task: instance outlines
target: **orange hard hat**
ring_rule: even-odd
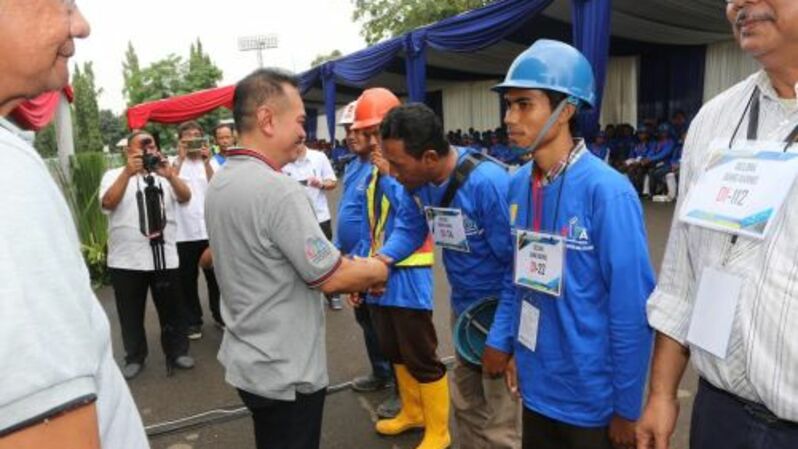
[[[352,130],[359,130],[371,127],[380,124],[389,111],[393,108],[401,104],[400,100],[390,91],[384,88],[371,88],[364,91],[358,99],[355,114],[354,122],[351,127]]]

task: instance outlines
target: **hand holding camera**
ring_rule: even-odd
[[[139,149],[132,149],[128,155],[127,162],[125,170],[129,176],[134,176],[143,170],[144,166],[143,159],[143,152]]]

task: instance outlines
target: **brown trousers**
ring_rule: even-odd
[[[445,365],[441,362],[436,353],[438,344],[437,336],[432,319],[432,311],[395,307],[387,307],[376,305],[368,305],[381,350],[392,364],[404,364],[412,376],[420,383],[430,383],[440,380],[446,373]]]

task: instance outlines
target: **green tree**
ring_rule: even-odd
[[[73,115],[75,146],[76,153],[102,151],[103,141],[100,131],[99,111],[97,96],[102,92],[96,88],[92,62],[86,62],[82,69],[76,64],[72,81],[72,85],[74,90]]]
[[[189,58],[185,66],[184,87],[186,93],[217,87],[223,76],[223,72],[212,61],[209,55],[204,52],[202,43],[199,38],[190,46]],[[226,113],[223,108],[218,108],[212,111],[197,120],[206,131],[210,132],[222,118],[229,116],[229,112]]]
[[[216,87],[223,76],[223,72],[214,64],[209,55],[205,53],[200,39],[190,45],[188,60],[183,60],[180,56],[172,54],[141,69],[135,50],[130,43],[123,64],[123,74],[125,82],[124,92],[129,106],[162,99],[210,88]],[[175,127],[157,124],[149,124],[146,129],[159,137],[162,149],[174,148],[176,142]],[[198,120],[203,127],[208,131],[222,118],[230,114],[216,109]]]
[[[330,53],[325,55],[323,54],[317,55],[311,63],[311,67],[315,67],[325,62],[336,59],[342,56],[341,51],[336,49]]]
[[[128,101],[128,105],[134,105],[142,102],[141,96],[143,92],[142,83],[142,76],[138,58],[134,48],[130,41],[125,56],[125,60],[123,63],[123,71],[124,85],[123,92]]]
[[[126,128],[126,122],[123,116],[118,116],[110,110],[104,110],[106,109],[100,111],[99,118],[99,125],[104,145],[107,145],[111,151],[114,151],[116,145],[121,139],[125,137],[127,133]]]
[[[374,44],[385,38],[395,37],[411,30],[475,8],[489,4],[494,0],[352,0],[355,6],[353,20],[364,22],[361,34],[369,44]]]
[[[38,132],[37,132],[35,137],[34,146],[42,157],[43,158],[57,157],[57,140],[54,121]]]

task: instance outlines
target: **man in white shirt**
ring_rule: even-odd
[[[310,200],[320,226],[328,240],[332,240],[332,233],[331,216],[325,191],[334,190],[337,185],[337,178],[329,160],[323,152],[307,148],[306,144],[302,145],[297,160],[283,167],[283,172],[304,185],[307,195]]]
[[[108,319],[93,292],[72,216],[61,192],[40,157],[30,143],[20,138],[21,130],[4,118],[21,100],[49,91],[61,89],[68,81],[68,62],[74,51],[74,39],[88,37],[89,27],[74,2],[58,0],[0,0],[0,152],[4,161],[0,166],[0,200],[5,208],[0,223],[0,315],[3,321],[0,332],[0,449],[20,448],[145,449],[149,447],[139,415],[128,389],[113,359]]]
[[[293,162],[288,164],[283,168],[283,172],[302,184],[311,203],[319,225],[328,240],[332,240],[332,234],[331,216],[325,191],[333,190],[337,185],[337,178],[328,158],[323,152],[308,148],[304,143],[300,148],[299,157]],[[343,310],[341,298],[337,296],[327,296],[328,304],[332,310]]]
[[[176,161],[176,167],[179,177],[191,190],[191,200],[179,205],[176,210],[177,234],[177,248],[179,259],[179,274],[182,300],[189,339],[195,340],[202,337],[203,314],[198,292],[199,258],[208,246],[208,239],[204,216],[205,206],[205,195],[214,170],[211,163],[210,154],[202,127],[194,120],[181,124],[178,128],[178,157]],[[220,329],[225,326],[221,315],[219,305],[220,294],[218,285],[212,268],[203,269],[207,287],[209,308],[216,324]]]
[[[178,280],[178,256],[175,242],[177,229],[175,218],[178,203],[187,203],[191,197],[190,189],[177,175],[176,171],[161,155],[151,134],[139,130],[128,138],[126,166],[107,171],[102,179],[99,194],[103,211],[108,215],[109,236],[107,261],[114,291],[126,357],[123,375],[130,380],[140,373],[148,353],[144,322],[147,291],[151,292],[158,314],[161,327],[161,344],[166,357],[167,375],[171,375],[173,367],[188,369],[193,367],[195,361],[187,355],[189,345],[182,316]]]
[[[666,449],[679,413],[678,387],[689,358],[701,379],[693,407],[690,441],[693,448],[794,449],[798,443],[798,290],[798,191],[794,185],[794,172],[785,171],[785,163],[798,149],[794,144],[798,131],[796,92],[798,76],[798,2],[790,0],[727,0],[726,13],[741,48],[760,62],[764,69],[714,98],[701,109],[691,125],[683,151],[677,213],[707,210],[702,216],[723,215],[722,185],[711,180],[719,169],[724,183],[734,186],[735,180],[745,179],[747,196],[756,198],[767,181],[784,176],[785,181],[763,193],[767,201],[784,194],[784,203],[767,205],[779,213],[764,219],[772,223],[758,239],[737,229],[720,232],[690,213],[692,225],[675,216],[657,286],[648,303],[648,322],[657,330],[648,401],[637,431],[638,449]],[[749,141],[758,141],[754,148],[772,161],[765,173],[763,158],[732,161],[745,153],[732,151]],[[721,155],[732,162],[712,164]],[[745,200],[738,197],[735,205],[745,207]],[[710,204],[703,210],[690,204]],[[745,170],[742,177],[730,170]],[[753,231],[741,221],[742,230]],[[778,141],[775,147],[762,141]]]

